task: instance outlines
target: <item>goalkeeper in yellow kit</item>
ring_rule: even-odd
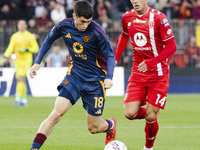
[[[4,58],[1,61],[1,65],[2,63],[3,65],[13,52],[16,56],[14,62],[16,70],[16,77],[17,81],[16,92],[16,96],[15,100],[14,105],[19,106],[27,106],[27,95],[26,78],[27,72],[30,67],[31,67],[33,59],[32,56],[33,53],[37,53],[39,49],[39,47],[35,37],[34,36],[31,32],[27,31],[27,25],[25,20],[19,20],[17,25],[18,31],[11,36],[10,42],[4,54]]]

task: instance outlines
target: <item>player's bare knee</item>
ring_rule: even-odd
[[[157,113],[155,112],[149,112],[151,113],[146,113],[146,120],[147,120],[151,121],[156,119],[157,117]]]
[[[125,110],[124,113],[125,117],[130,120],[134,120],[132,119],[134,115],[136,115],[137,112],[129,111],[130,110]]]

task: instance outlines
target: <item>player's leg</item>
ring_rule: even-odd
[[[106,132],[106,137],[105,144],[109,143],[111,141],[115,140],[116,136],[116,128],[117,122],[116,118],[112,117],[108,120],[107,119],[105,120],[100,117],[102,116],[95,116],[88,114],[87,117],[87,121],[88,129],[90,132],[90,133],[94,134],[104,132]]]
[[[26,81],[26,77],[21,75],[17,75],[16,80],[17,80],[16,93],[16,99],[19,98],[20,98],[21,102],[20,101],[20,106],[27,106],[27,90]]]
[[[94,134],[104,132],[106,132],[109,127],[109,123],[105,120],[101,119],[101,116],[95,116],[88,114],[87,117],[87,121],[88,129],[90,132],[90,133]]]
[[[140,101],[137,101],[133,102],[129,102],[124,104],[124,113],[126,118],[130,120],[139,119],[144,119],[146,114],[146,108],[142,107],[141,108],[141,103]]]
[[[56,123],[58,123],[61,119],[64,114],[71,108],[72,104],[67,98],[58,96],[56,100],[54,108],[50,115],[44,120],[40,126],[37,134],[32,144],[31,150],[39,149],[43,144],[47,137],[49,136],[53,129]]]
[[[93,135],[95,133],[106,132],[105,144],[106,144],[111,141],[115,140],[116,136],[116,126],[117,122],[116,118],[113,117],[108,120],[101,119],[101,117],[103,113],[104,104],[105,104],[106,91],[104,87],[104,82],[103,81],[95,82],[85,82],[84,84],[87,89],[86,93],[84,90],[82,93],[81,92],[83,102],[83,106],[88,113],[87,117],[88,129]]]
[[[144,119],[146,115],[146,108],[140,106],[147,104],[146,103],[147,90],[146,87],[144,87],[143,83],[133,82],[129,82],[126,93],[124,100],[124,114],[126,118],[130,120],[139,119]]]
[[[158,121],[157,120],[160,109],[160,108],[154,106],[149,103],[148,103],[146,111],[146,123],[145,127],[146,141],[145,145],[144,150],[152,149],[154,142],[156,138],[157,133],[159,129]]]
[[[17,106],[21,104],[20,101],[23,100],[24,106],[27,106],[27,102],[26,93],[27,92],[26,85],[26,81],[25,77],[19,74],[16,74],[16,78],[17,82],[16,87],[16,96],[14,104],[15,105]]]
[[[21,63],[17,63],[15,64],[16,70],[16,78],[17,82],[16,89],[16,97],[14,105],[27,106],[27,93],[26,78],[27,72],[30,66],[28,63],[20,62]],[[20,101],[21,99],[21,103]]]
[[[35,150],[34,148],[39,149],[42,145],[46,139],[50,134],[52,131],[55,124],[59,122],[63,115],[70,109],[72,105],[76,103],[76,102],[79,98],[79,94],[77,91],[76,87],[75,87],[67,80],[63,80],[61,84],[58,86],[59,94],[56,100],[54,108],[48,118],[43,121],[39,128],[38,133],[35,138],[32,145],[31,150]]]
[[[160,109],[164,109],[166,103],[166,99],[168,87],[168,80],[164,80],[166,81],[161,81],[153,83],[150,84],[150,88],[148,90],[148,104],[146,110],[146,127],[145,125],[146,142],[144,148],[144,150],[151,150],[153,149],[153,145],[156,138],[157,133],[159,129],[158,121],[157,120],[160,110]],[[151,88],[152,87],[154,88]]]

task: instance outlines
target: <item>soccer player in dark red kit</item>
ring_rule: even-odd
[[[126,46],[128,42],[130,37],[133,50],[133,63],[131,75],[130,75],[127,88],[126,93],[124,100],[124,109],[125,117],[130,120],[139,119],[146,119],[146,124],[145,128],[146,140],[143,150],[152,150],[153,146],[159,127],[157,120],[160,109],[164,109],[166,102],[166,98],[169,85],[170,57],[176,50],[176,45],[173,33],[167,18],[164,14],[156,10],[149,7],[146,0],[130,0],[134,8],[132,10],[125,12],[122,18],[122,31],[118,45],[116,53],[116,63],[117,63]],[[147,107],[140,107],[146,104],[146,100],[148,102]]]

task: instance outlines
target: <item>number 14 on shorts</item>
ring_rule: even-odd
[[[160,94],[157,94],[157,98],[155,104],[157,105],[159,102],[161,107],[165,104],[166,98],[167,97],[164,97],[161,99],[160,100],[161,96]]]

